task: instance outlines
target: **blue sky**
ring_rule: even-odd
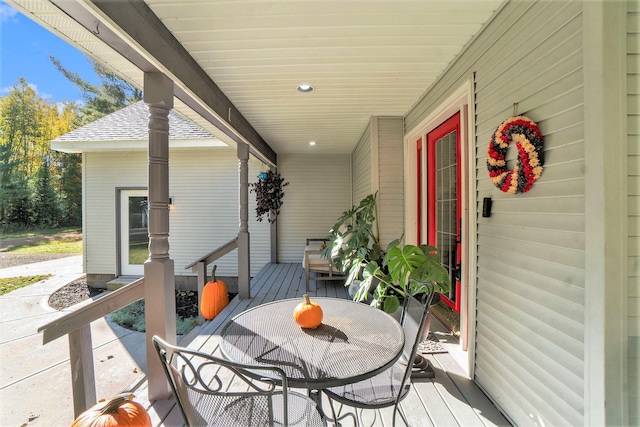
[[[39,96],[46,98],[50,98],[57,103],[64,101],[81,101],[81,92],[56,69],[49,58],[49,53],[57,58],[66,69],[78,73],[83,79],[99,84],[99,80],[86,56],[68,43],[34,22],[10,6],[0,0],[0,95],[4,96],[18,81],[19,76],[25,78],[28,83],[34,86]]]

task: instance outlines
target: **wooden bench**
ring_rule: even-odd
[[[326,243],[327,239],[315,238],[307,238],[302,265],[305,271],[306,285],[306,290],[308,293],[310,289],[309,284],[310,280],[341,280],[346,279],[347,276],[337,268],[333,261],[334,260],[324,258],[321,254],[322,252],[322,245]],[[312,279],[311,277],[311,273],[317,273]]]

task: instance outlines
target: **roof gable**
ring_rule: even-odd
[[[143,149],[147,147],[149,110],[144,101],[139,101],[86,125],[60,136],[52,141],[52,148],[59,151],[72,152],[80,152],[131,149]],[[170,146],[181,147],[224,146],[227,145],[199,126],[172,110],[169,114],[169,138]]]

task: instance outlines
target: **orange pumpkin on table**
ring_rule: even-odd
[[[212,280],[204,285],[201,301],[200,311],[205,319],[210,320],[216,317],[229,303],[228,292],[227,288],[224,282],[216,279],[215,271],[217,267],[215,264],[212,271]]]
[[[305,301],[298,304],[294,310],[294,319],[299,326],[303,328],[315,329],[322,323],[323,317],[323,313],[321,308],[318,303],[311,302],[307,294],[303,295]]]
[[[107,401],[103,400],[79,415],[72,424],[71,427],[100,427],[123,426],[128,426],[151,427],[152,423],[148,414],[142,405],[136,402],[132,401],[133,395],[128,393],[117,395],[117,396]]]

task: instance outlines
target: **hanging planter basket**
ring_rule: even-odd
[[[261,222],[266,214],[269,223],[275,223],[283,202],[282,200],[284,196],[283,187],[287,186],[290,182],[284,182],[284,179],[276,172],[269,170],[270,171],[258,173],[258,181],[250,184],[250,191],[256,193],[256,219]],[[272,213],[275,215],[268,215]]]

